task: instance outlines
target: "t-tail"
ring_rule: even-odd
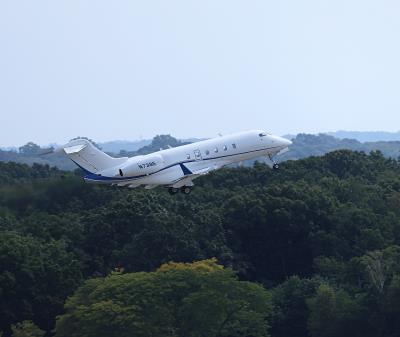
[[[122,164],[129,158],[124,157],[122,158],[114,158],[105,153],[97,148],[89,141],[85,139],[76,139],[56,149],[55,152],[63,152],[77,165],[84,170],[86,174],[98,174],[103,171]]]

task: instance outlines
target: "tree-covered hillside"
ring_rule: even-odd
[[[18,148],[18,151],[8,150],[0,150],[0,162],[14,162],[32,165],[35,163],[38,164],[53,166],[63,170],[74,170],[78,167],[66,156],[59,153],[50,153],[51,148],[42,148],[36,144],[30,142],[25,145]],[[127,145],[128,150],[118,150],[118,143],[114,142],[104,143],[105,147],[104,150],[101,145],[96,143],[90,139],[89,140],[105,152],[114,157],[133,156],[146,154],[170,147],[174,147],[184,145],[190,143],[187,141],[181,141],[169,135],[156,135],[152,141],[146,141],[135,143],[135,145],[144,145],[139,148],[134,148],[132,151],[132,144]],[[87,137],[81,137],[87,139]],[[115,152],[109,151],[114,150]]]
[[[400,131],[395,132],[375,131],[348,131],[340,130],[342,131],[330,132],[328,134],[341,139],[355,139],[361,142],[370,142],[391,141],[400,141]]]
[[[50,333],[55,325],[55,317],[61,315],[59,327],[79,327],[82,336],[98,336],[98,331],[103,331],[106,336],[145,336],[124,330],[125,323],[136,322],[152,325],[151,321],[137,321],[137,315],[145,312],[147,317],[163,317],[163,309],[169,316],[169,323],[158,321],[153,325],[159,328],[148,335],[165,337],[167,329],[170,336],[270,336],[275,337],[398,336],[400,311],[400,162],[376,152],[370,154],[341,150],[321,156],[282,163],[280,170],[274,171],[264,164],[257,164],[253,167],[227,168],[198,179],[193,194],[171,196],[162,188],[149,191],[124,189],[84,184],[79,175],[38,165],[32,166],[4,162],[0,166],[0,328],[6,336],[40,329]],[[187,273],[173,272],[166,287],[159,285],[156,271],[161,265],[171,261],[188,263],[215,258],[229,273],[220,278],[196,276],[182,279]],[[220,299],[238,300],[235,305],[244,305],[248,309],[237,311],[233,325],[263,327],[255,331],[243,329],[235,335],[227,324],[220,330],[201,320],[201,311],[215,316],[215,324],[221,326],[228,307]],[[252,292],[238,287],[236,293],[229,293],[223,285],[237,282],[230,270],[266,299],[261,303],[253,300]],[[66,330],[58,330],[56,335],[64,337]],[[255,283],[262,285],[266,292],[257,289]],[[84,316],[86,309],[95,316]]]
[[[396,159],[400,157],[400,141],[387,141],[365,142],[360,142],[354,139],[341,139],[325,134],[312,135],[308,134],[299,134],[293,139],[293,145],[290,147],[290,151],[281,156],[281,160],[289,160],[305,158],[312,156],[321,156],[332,151],[346,149],[356,151],[362,151],[366,153],[373,151],[381,151],[385,157],[390,157]]]
[[[366,153],[373,151],[378,151],[382,152],[384,156],[396,159],[400,157],[400,141],[388,141],[370,142],[362,143],[353,139],[340,139],[324,134],[315,135],[303,134],[299,134],[293,138],[293,144],[288,152],[279,157],[279,161],[303,159],[312,156],[321,156],[331,151],[345,149],[356,151],[362,151]],[[41,155],[49,149],[44,149],[33,143],[29,143],[19,148],[18,152],[14,151],[4,151],[0,150],[0,161],[7,162],[11,161],[31,165],[34,163],[45,165],[55,166],[63,170],[76,170],[76,165],[70,161],[67,157],[61,154],[53,154]],[[179,140],[169,135],[156,135],[151,142],[145,141],[136,144],[146,144],[138,149],[132,150],[131,144],[127,145],[128,150],[118,150],[118,142],[104,144],[104,151],[115,157],[142,155],[168,148],[184,145],[198,139],[186,140]],[[250,161],[245,164],[251,167],[254,161]],[[99,144],[100,149],[102,144]]]

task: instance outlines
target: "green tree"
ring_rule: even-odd
[[[89,280],[68,300],[65,307],[66,313],[58,318],[56,329],[56,337],[95,337],[129,337],[153,336],[194,337],[208,336],[213,337],[268,337],[268,325],[267,318],[271,312],[270,294],[262,287],[254,283],[239,281],[234,272],[219,265],[213,260],[205,260],[193,263],[171,263],[163,265],[155,272],[144,273],[144,272],[127,274],[113,273],[108,277]]]
[[[386,286],[391,280],[392,276],[397,272],[400,272],[400,246],[390,246],[381,251],[375,251],[369,252],[360,258],[361,262],[365,267],[365,269],[371,284],[378,293],[383,294]]]
[[[190,143],[180,141],[170,135],[159,135],[155,136],[150,144],[139,149],[135,154],[146,154],[157,151],[164,148],[181,146],[182,145],[188,144]]]
[[[387,292],[385,298],[385,306],[384,304],[386,318],[385,323],[385,328],[387,336],[395,336],[400,330],[400,319],[399,321],[400,313],[400,274],[393,276],[391,283],[388,287]]]
[[[44,331],[39,328],[31,321],[24,321],[22,322],[12,326],[13,337],[43,337],[45,333],[45,331]]]
[[[361,309],[357,302],[350,297],[344,290],[335,291],[333,288],[326,284],[321,284],[318,289],[316,295],[309,299],[308,302],[310,313],[308,325],[311,336],[316,337],[332,337],[349,335],[347,336],[365,336],[365,331],[360,327],[362,326],[360,318]]]
[[[32,320],[42,328],[49,331],[53,328],[55,316],[62,312],[64,299],[79,285],[81,277],[78,263],[71,254],[67,253],[62,243],[53,241],[45,244],[36,239],[5,231],[0,233],[0,292],[1,296],[0,307],[0,327],[3,331],[3,337],[11,336],[11,325],[24,320]]]
[[[20,154],[25,155],[36,155],[40,153],[41,151],[41,150],[40,146],[32,142],[29,142],[23,146],[22,145],[19,149]]]
[[[305,337],[309,336],[307,325],[307,321],[309,314],[309,310],[307,304],[307,299],[315,295],[316,290],[319,286],[321,281],[317,279],[302,279],[297,276],[293,276],[272,290],[273,316],[271,335],[275,337],[284,337],[288,336]]]

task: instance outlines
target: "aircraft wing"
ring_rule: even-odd
[[[184,174],[184,176],[172,182],[170,186],[175,188],[179,188],[183,186],[193,186],[192,180],[200,176],[208,174],[212,171],[217,170],[223,167],[225,165],[215,165],[202,169],[194,171],[189,170],[184,164],[180,164],[181,169]],[[112,184],[120,187],[137,188],[143,184],[130,182],[123,182]],[[152,185],[145,185],[145,189],[150,189],[154,188],[158,186],[156,183]]]
[[[278,156],[283,154],[289,151],[289,148],[287,147],[284,149],[280,150],[277,154]]]
[[[180,166],[184,174],[184,176],[177,180],[173,182],[171,186],[175,188],[179,188],[183,186],[193,186],[193,184],[192,180],[199,177],[200,176],[205,175],[211,172],[212,171],[217,170],[223,167],[223,165],[215,165],[202,169],[194,171],[190,171],[184,164],[180,164]]]

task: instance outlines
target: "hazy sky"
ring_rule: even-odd
[[[400,129],[400,2],[396,0],[253,0],[144,1],[60,0],[0,0],[0,146],[20,145],[32,141],[42,144],[65,142],[76,136],[87,136],[96,140],[148,138],[161,133],[169,133],[178,137],[202,137],[254,128],[262,128],[277,134],[304,132],[333,131],[338,129],[395,131]]]

